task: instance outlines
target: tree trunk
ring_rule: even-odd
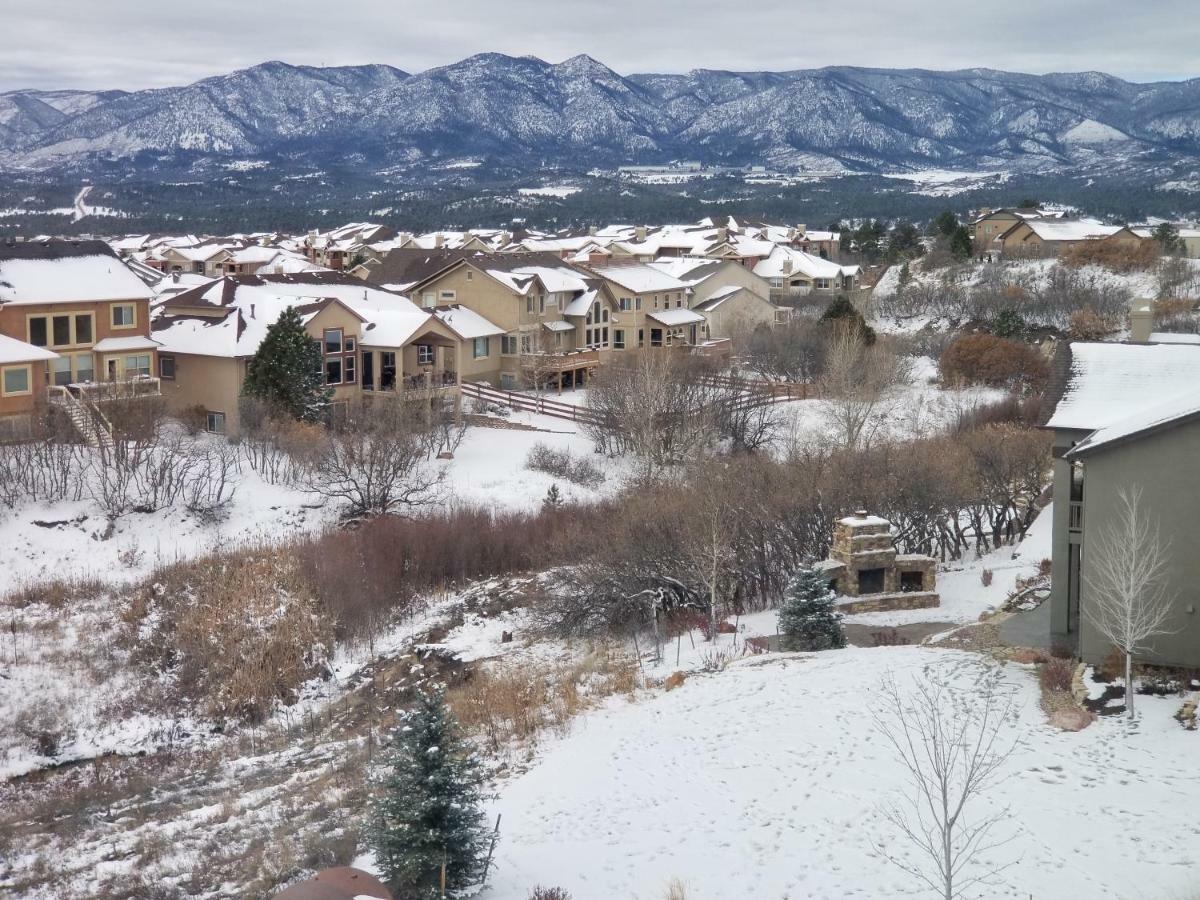
[[[1127,717],[1133,718],[1134,714],[1133,680],[1132,677],[1132,653],[1128,652],[1125,655],[1125,684]]]

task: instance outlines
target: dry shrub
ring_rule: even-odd
[[[275,701],[293,702],[298,685],[325,672],[325,662],[332,643],[332,627],[302,579],[294,557],[280,549],[261,549],[211,558],[161,571],[152,584],[142,587],[129,604],[126,617],[136,658],[173,677],[181,695],[198,700],[208,715],[258,721],[268,714]]]
[[[1051,658],[1039,666],[1038,677],[1042,690],[1048,693],[1059,693],[1071,691],[1076,664],[1073,659]]]
[[[988,587],[992,584],[994,575],[993,570],[984,567],[981,572],[981,585],[984,587]]]
[[[1089,306],[1074,312],[1069,316],[1068,333],[1073,339],[1083,341],[1101,341],[1118,329],[1118,322],[1112,317],[1098,313]]]
[[[604,474],[596,464],[587,458],[574,455],[569,450],[552,448],[543,443],[537,443],[530,451],[526,460],[526,468],[543,472],[581,486],[597,488],[606,480]]]
[[[979,384],[1016,390],[1041,391],[1049,374],[1049,364],[1038,351],[1026,344],[985,333],[963,336],[952,343],[939,360],[939,369],[943,382],[950,384],[959,383]]]
[[[1177,332],[1196,332],[1198,323],[1195,311],[1196,304],[1194,300],[1179,298],[1167,298],[1156,301],[1153,305],[1155,327],[1159,330]]]
[[[571,900],[571,894],[563,888],[557,887],[545,887],[538,885],[533,888],[529,895],[528,900]]]
[[[673,878],[668,884],[663,895],[664,900],[687,900],[687,890],[685,884],[679,878]]]
[[[472,678],[447,692],[447,701],[461,724],[468,732],[482,737],[489,752],[497,753],[509,745],[535,741],[540,732],[547,729],[560,733],[571,718],[601,698],[620,693],[632,693],[637,685],[633,661],[622,653],[615,653],[606,645],[574,663],[566,665],[532,663],[483,669]]]
[[[34,605],[43,605],[60,610],[69,603],[93,599],[101,595],[105,589],[104,585],[96,579],[73,577],[72,578],[22,583],[4,597],[3,605],[22,608]]]
[[[1147,271],[1157,266],[1160,256],[1158,243],[1152,240],[1131,241],[1106,239],[1082,241],[1066,249],[1059,257],[1062,263],[1073,268],[1079,268],[1089,265],[1097,265],[1115,272]]]

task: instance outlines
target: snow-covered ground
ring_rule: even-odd
[[[534,768],[503,785],[491,812],[503,814],[496,868],[484,896],[490,900],[524,900],[533,885],[561,885],[577,900],[658,900],[673,877],[687,884],[689,899],[900,897],[932,896],[874,852],[872,840],[911,860],[913,851],[896,836],[877,808],[906,783],[905,773],[873,730],[870,712],[878,701],[876,690],[885,673],[894,673],[902,687],[932,665],[965,690],[980,665],[995,665],[971,654],[920,647],[892,647],[750,658],[714,675],[693,675],[682,687],[632,703],[620,698],[576,721],[570,735],[549,745]],[[1020,713],[1004,734],[1020,744],[1006,766],[1004,782],[983,797],[976,814],[1010,808],[997,832],[1013,841],[986,856],[995,863],[1015,862],[998,886],[974,895],[999,898],[1163,898],[1188,896],[1200,858],[1200,835],[1190,800],[1200,788],[1200,776],[1186,765],[1197,739],[1171,719],[1179,700],[1146,698],[1137,726],[1106,718],[1079,733],[1062,733],[1046,725],[1032,668],[1010,663],[1003,671],[1003,681],[1019,694]]]

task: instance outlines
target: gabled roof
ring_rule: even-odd
[[[1119,422],[1187,391],[1195,391],[1200,383],[1200,346],[1184,344],[1071,343],[1062,395],[1047,423],[1048,428],[1093,432]]]
[[[30,304],[151,299],[153,294],[146,284],[121,261],[107,244],[101,241],[51,241],[0,243],[0,304]]]
[[[705,322],[704,316],[692,310],[680,308],[665,310],[647,312],[646,316],[670,327]]]
[[[685,283],[650,264],[636,264],[634,265],[611,265],[590,267],[595,274],[627,290],[638,294],[650,292],[681,291],[688,287]]]
[[[1076,445],[1065,455],[1069,458],[1081,458],[1101,450],[1193,421],[1200,420],[1200,392],[1194,389],[1186,391],[1159,403],[1154,403],[1096,430]]]
[[[458,334],[465,339],[472,339],[500,335],[506,333],[503,329],[470,308],[456,304],[447,306],[439,306],[433,310],[434,315]]]
[[[0,364],[8,364],[47,361],[58,357],[57,353],[44,348],[37,347],[31,344],[0,334]]]

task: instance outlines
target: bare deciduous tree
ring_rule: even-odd
[[[444,471],[430,461],[439,443],[433,436],[432,421],[413,405],[400,402],[376,402],[370,408],[356,407],[348,410],[344,419],[326,435],[306,476],[306,488],[312,492],[344,503],[349,518],[386,514],[401,509],[412,509],[430,506],[439,500]]]
[[[1137,486],[1119,491],[1116,517],[1102,529],[1099,540],[1089,554],[1089,565],[1093,571],[1085,579],[1087,593],[1081,605],[1086,619],[1124,655],[1126,708],[1128,717],[1134,715],[1134,696],[1132,678],[1132,662],[1135,654],[1146,650],[1152,637],[1175,631],[1168,624],[1172,610],[1172,597],[1166,581],[1169,544],[1161,538],[1157,525],[1152,523],[1142,507],[1141,489]]]
[[[908,378],[907,368],[899,358],[879,344],[868,346],[853,327],[842,326],[836,330],[830,340],[826,356],[825,370],[820,382],[821,392],[827,404],[827,415],[842,447],[853,448],[869,444],[890,394]]]
[[[883,815],[918,853],[916,862],[900,857],[876,842],[876,852],[947,899],[962,898],[974,886],[994,884],[1000,872],[1010,864],[996,862],[987,855],[1012,839],[996,834],[995,827],[1007,817],[1007,809],[977,815],[973,810],[979,797],[1001,777],[1001,770],[1017,745],[1003,737],[1004,723],[1015,713],[1013,694],[1002,689],[996,668],[980,670],[970,691],[952,686],[951,672],[927,667],[908,691],[902,691],[891,674],[885,678],[880,689],[884,706],[874,714],[875,727],[907,774],[910,786],[900,799],[880,809]]]

